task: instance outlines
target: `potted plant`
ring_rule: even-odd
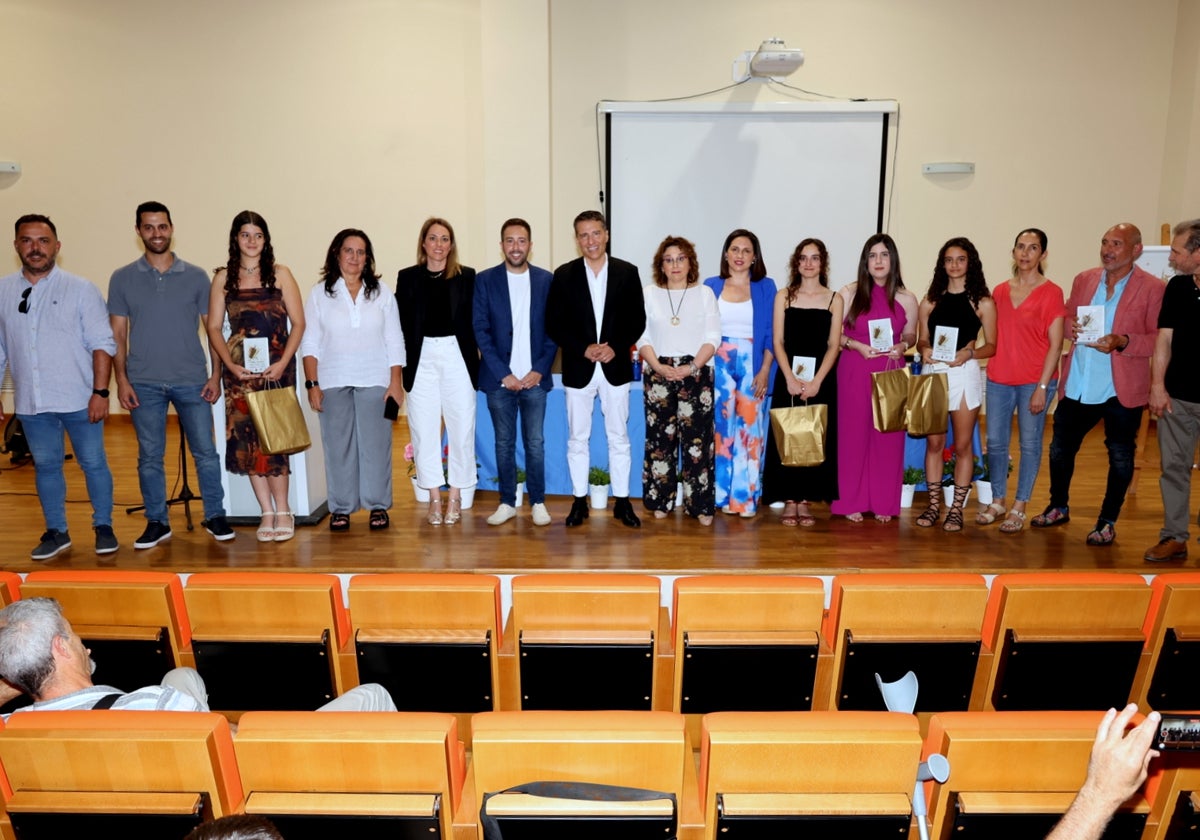
[[[517,467],[516,472],[515,507],[521,507],[523,502],[523,497],[526,487],[526,473],[524,469]],[[495,475],[490,478],[490,481],[498,484],[500,480],[499,475]]]
[[[980,504],[986,506],[992,503],[993,497],[988,464],[986,457],[976,457],[974,461],[974,467],[973,480],[976,497]]]
[[[590,507],[595,510],[600,510],[606,508],[611,477],[608,471],[601,467],[591,466],[588,475],[589,487]]]
[[[912,506],[916,486],[924,480],[924,470],[917,467],[907,466],[903,471],[901,506],[903,508],[911,508]]]
[[[956,459],[956,454],[954,448],[945,448],[943,451],[943,468],[942,489],[945,505],[947,508],[953,505]],[[929,489],[933,493],[933,487]]]
[[[411,442],[405,445],[403,456],[407,464],[407,474],[412,484],[415,498],[418,503],[428,503],[430,500],[430,493],[428,489],[419,487],[417,483],[414,450]]]

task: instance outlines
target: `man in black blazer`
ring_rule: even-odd
[[[606,254],[609,235],[604,215],[597,211],[584,211],[574,219],[574,230],[581,257],[563,265],[555,271],[547,303],[546,332],[562,349],[562,378],[565,391],[569,431],[567,458],[575,498],[565,525],[578,527],[588,516],[587,493],[590,437],[594,402],[598,397],[605,420],[611,481],[615,503],[613,516],[629,527],[641,527],[629,499],[631,448],[628,433],[629,391],[632,374],[631,348],[645,329],[645,312],[641,281],[636,266]]]

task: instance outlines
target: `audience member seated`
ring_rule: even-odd
[[[185,840],[284,840],[269,820],[261,817],[241,814],[225,817],[203,824],[188,834]]]
[[[102,708],[149,710],[209,711],[204,683],[199,674],[192,668],[176,668],[166,674],[159,686],[149,686],[127,693],[110,686],[95,686],[91,679],[95,666],[87,649],[64,616],[57,601],[46,597],[18,600],[0,611],[0,677],[6,684],[0,686],[0,705],[23,693],[28,695],[36,702],[16,711],[79,710]],[[353,688],[320,708],[331,711],[396,711],[392,698],[381,686],[370,684]]]

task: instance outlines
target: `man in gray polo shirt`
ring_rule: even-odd
[[[226,520],[220,461],[215,449],[211,405],[220,395],[221,363],[214,353],[210,377],[198,333],[208,309],[210,283],[205,271],[180,259],[170,250],[173,228],[168,207],[158,202],[144,202],[136,210],[136,229],[145,246],[144,257],[114,272],[110,280],[108,308],[117,350],[113,363],[120,406],[130,411],[139,444],[138,473],[148,527],[133,545],[141,550],[171,539],[164,467],[167,407],[173,404],[195,463],[205,517],[202,525],[218,541],[232,540],[235,535]]]

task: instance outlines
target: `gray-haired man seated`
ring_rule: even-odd
[[[16,601],[0,611],[0,692],[0,705],[26,693],[35,703],[14,712],[49,710],[84,710],[98,708],[142,710],[209,711],[205,685],[197,670],[184,667],[169,671],[158,686],[149,686],[127,693],[110,686],[95,686],[91,678],[95,666],[89,651],[63,615],[60,604],[53,598],[32,598]],[[321,707],[319,711],[396,711],[396,706],[385,688],[377,684],[365,684],[352,689]]]

